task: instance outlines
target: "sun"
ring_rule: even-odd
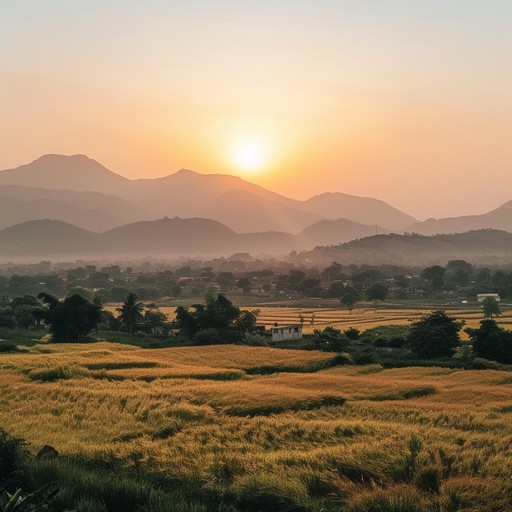
[[[266,148],[262,142],[255,140],[245,140],[240,142],[234,147],[233,156],[233,160],[236,167],[243,171],[252,173],[260,171],[266,164],[268,156]]]

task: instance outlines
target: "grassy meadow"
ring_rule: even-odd
[[[281,350],[263,347],[219,346],[149,349],[105,342],[90,344],[38,344],[17,353],[0,354],[0,427],[27,441],[27,449],[34,454],[45,444],[53,445],[61,454],[53,461],[32,460],[24,476],[27,485],[34,488],[51,479],[60,482],[55,510],[98,511],[290,511],[406,512],[499,511],[512,510],[512,378],[509,372],[428,368],[383,369],[380,365],[338,367],[332,354],[313,351]]]

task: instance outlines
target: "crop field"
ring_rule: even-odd
[[[51,477],[59,482],[61,507],[81,511],[242,511],[335,512],[508,511],[512,507],[512,375],[506,372],[423,368],[384,369],[379,366],[336,366],[332,353],[280,350],[263,347],[219,346],[174,348],[149,350],[107,342],[90,344],[39,344],[18,353],[0,354],[0,427],[26,440],[32,454],[48,443],[61,453],[54,461],[35,461],[27,478],[38,484]],[[317,321],[328,321],[333,310]]]
[[[312,308],[290,307],[258,307],[260,312],[257,324],[269,328],[276,323],[283,325],[300,323],[300,316],[304,316],[303,333],[311,333],[316,329],[321,329],[330,326],[343,330],[353,326],[361,331],[383,325],[410,325],[411,320],[416,320],[425,314],[430,313],[431,309],[394,309],[383,307],[355,308],[350,315],[349,310],[338,308]],[[446,313],[466,322],[465,327],[478,328],[480,322],[483,318],[482,311],[477,309],[449,309]],[[496,321],[505,328],[510,328],[512,323],[512,310],[504,309],[501,316]],[[168,315],[170,319],[174,318],[175,307],[163,307],[162,310]],[[461,331],[461,338],[466,339],[465,333]],[[251,307],[245,307],[245,309],[256,309]]]

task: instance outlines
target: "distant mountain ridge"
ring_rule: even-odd
[[[70,260],[86,258],[127,260],[151,257],[169,259],[184,256],[199,258],[226,256],[236,253],[249,253],[257,257],[273,257],[288,254],[289,261],[317,265],[327,265],[334,260],[346,265],[352,264],[425,266],[436,264],[444,265],[448,260],[463,259],[474,264],[497,264],[510,261],[512,250],[512,233],[495,230],[482,230],[459,234],[430,236],[389,234],[369,236],[338,245],[320,246],[304,252],[304,247],[315,245],[304,232],[301,236],[279,232],[239,234],[214,220],[197,218],[166,218],[161,220],[137,222],[100,233],[85,230],[60,221],[48,220],[29,221],[0,231],[0,260],[32,262],[44,260]],[[358,227],[348,223],[350,228]],[[347,221],[338,222],[343,226]]]
[[[81,254],[120,254],[123,247],[125,252],[147,256],[154,254],[228,254],[234,252],[280,255],[293,251],[309,250],[316,246],[337,245],[358,239],[357,245],[350,248],[353,259],[374,260],[375,241],[370,241],[376,233],[416,233],[424,235],[465,232],[483,229],[499,229],[512,232],[512,200],[485,214],[465,216],[420,222],[381,200],[354,196],[337,192],[327,192],[303,201],[288,198],[235,176],[219,174],[201,174],[185,168],[165,177],[150,179],[129,179],[111,171],[96,161],[83,155],[46,155],[31,163],[0,172],[0,229],[26,222],[48,219],[69,224],[93,234],[76,233],[69,227],[60,234],[69,238],[68,242],[57,240],[58,223],[46,235],[54,241],[43,250],[44,244],[39,239],[47,224],[37,224],[40,233],[34,232],[32,241],[23,241],[29,257],[31,242],[37,254],[69,254],[79,258]],[[383,244],[382,262],[385,254],[393,254],[386,261],[390,263],[404,260],[404,251],[414,255],[414,239],[395,239],[394,248],[388,250],[389,238],[379,238],[379,244]],[[0,232],[0,255],[23,254],[17,241]],[[418,261],[432,260],[435,256],[430,250],[435,242],[430,240],[423,255],[417,254]],[[205,226],[208,219],[215,223],[202,232],[198,225]],[[190,235],[183,233],[178,237],[178,229],[190,229]],[[175,221],[173,225],[162,221],[163,216]],[[484,251],[486,259],[492,255]]]
[[[164,217],[208,217],[223,223],[242,234],[256,231],[283,230],[297,233],[321,219],[337,219],[343,217],[362,224],[379,224],[390,230],[398,230],[414,223],[415,219],[380,200],[359,197],[338,193],[323,194],[306,201],[294,200],[273,192],[235,176],[216,174],[202,174],[184,169],[162,178],[130,180],[109,170],[98,162],[83,155],[68,156],[56,155],[46,155],[29,164],[0,172],[0,187],[17,186],[51,190],[67,190],[77,192],[91,192],[114,196],[133,205],[134,209],[143,210],[141,220]],[[92,201],[89,208],[105,211]],[[71,221],[74,217],[65,218],[63,213],[57,220]],[[125,223],[125,216],[107,212],[118,217]]]
[[[89,230],[102,231],[137,220],[144,220],[157,217],[144,210],[116,196],[103,194],[96,192],[45,189],[14,185],[0,186],[0,229],[26,221],[47,218],[64,221]]]
[[[434,236],[388,234],[378,235],[351,241],[340,245],[318,248],[298,254],[296,260],[319,264],[323,264],[337,261],[343,264],[351,264],[425,266],[437,264],[444,265],[451,260],[462,259],[474,264],[481,264],[488,265],[509,262],[512,252],[512,233],[499,230],[486,229],[462,233],[433,235]]]
[[[23,261],[37,261],[44,259],[108,258],[122,259],[155,257],[170,258],[181,256],[224,256],[239,252],[250,252],[254,254],[282,255],[291,250],[301,250],[304,246],[302,240],[294,235],[276,232],[245,234],[239,234],[214,220],[197,218],[166,218],[153,221],[142,221],[119,227],[100,233],[85,230],[61,221],[47,219],[25,222],[0,231],[0,259],[6,260],[13,258]]]
[[[479,215],[472,215],[457,217],[438,219],[428,219],[421,223],[416,223],[408,227],[405,231],[427,235],[463,232],[472,230],[487,229],[494,229],[512,232],[512,201],[509,201],[498,208],[487,213]]]

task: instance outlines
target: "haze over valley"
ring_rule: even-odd
[[[203,174],[184,169],[162,178],[148,179],[128,179],[109,170],[94,160],[82,155],[45,155],[34,162],[0,172],[0,257],[30,261],[86,257],[116,258],[228,256],[233,253],[246,252],[261,256],[284,256],[293,251],[306,251],[318,246],[340,245],[355,240],[371,237],[372,256],[357,255],[360,261],[379,263],[397,258],[408,261],[418,257],[400,245],[403,238],[376,235],[416,233],[426,235],[450,234],[489,229],[512,232],[512,200],[486,214],[434,220],[419,221],[381,200],[329,191],[302,201],[283,196],[235,176],[216,174]],[[423,237],[422,242],[424,249],[429,248],[420,259],[433,261],[437,240]],[[463,250],[465,256],[483,261],[487,252],[475,248]],[[340,249],[335,256],[347,260],[347,253]],[[450,254],[457,255],[455,245]]]

